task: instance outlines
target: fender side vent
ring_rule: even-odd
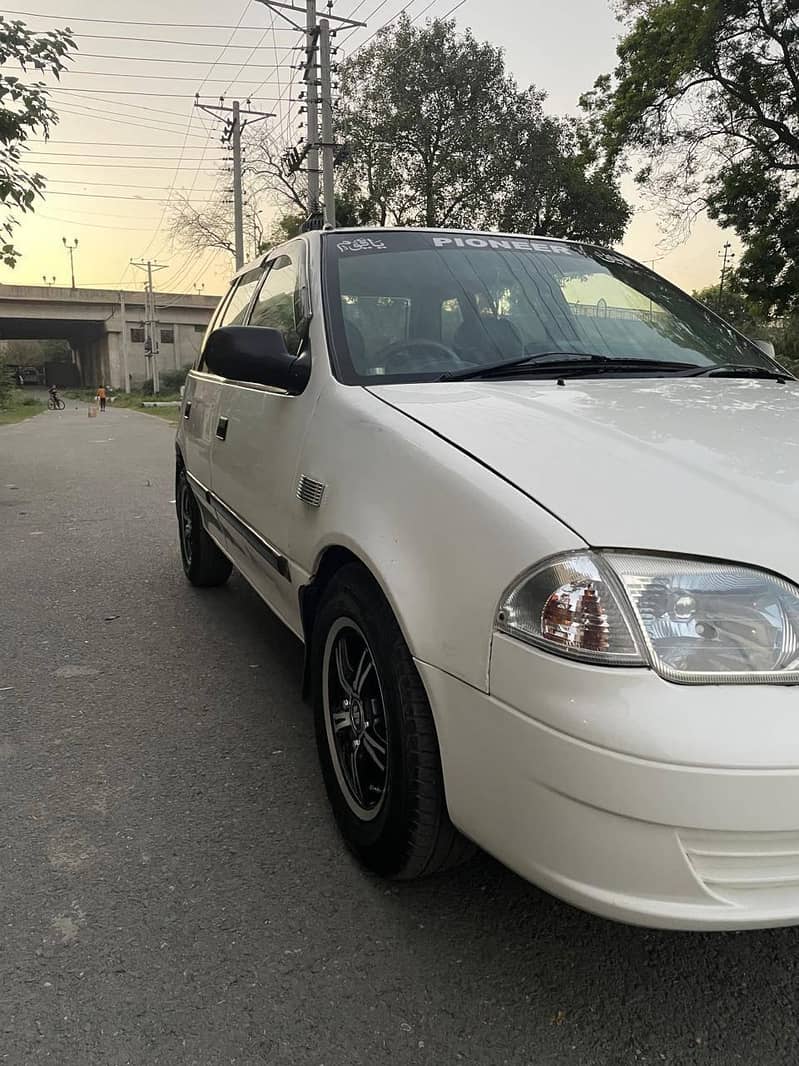
[[[326,485],[311,478],[306,475],[302,475],[299,480],[296,494],[299,499],[310,506],[315,507],[320,507],[326,489]]]

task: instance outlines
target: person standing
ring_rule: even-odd
[[[97,394],[98,398],[100,407],[100,411],[102,412],[106,411],[107,393],[105,386],[99,386]]]

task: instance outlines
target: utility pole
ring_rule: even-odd
[[[121,328],[120,341],[124,382],[124,389],[127,395],[130,393],[130,380],[128,360],[128,341],[126,317],[126,308],[125,295],[124,291],[120,291],[119,295]]]
[[[305,75],[307,107],[307,137],[308,153],[307,172],[308,204],[309,218],[319,214],[320,188],[319,174],[318,89],[316,62],[316,53],[318,34],[316,0],[306,0],[306,54]]]
[[[722,263],[718,293],[718,312],[722,313],[722,301],[724,286],[728,271],[728,266],[735,257],[735,253],[731,251],[731,244],[728,240],[724,245],[722,251],[717,254],[722,258]]]
[[[285,154],[283,162],[286,173],[296,173],[306,163],[308,218],[305,229],[318,227],[320,210],[320,148],[322,153],[323,163],[321,173],[324,179],[324,222],[335,225],[334,168],[336,149],[334,139],[330,49],[331,23],[348,28],[362,28],[367,24],[329,13],[320,23],[317,16],[317,0],[305,0],[305,6],[280,0],[257,0],[306,36],[304,71],[306,118],[306,140],[301,149],[291,148]],[[286,12],[297,12],[305,15],[304,26]],[[319,113],[320,101],[322,106],[322,131],[321,142],[319,135]],[[328,9],[333,4],[328,0]]]
[[[322,127],[322,167],[324,202],[324,223],[334,229],[336,224],[335,187],[334,176],[335,154],[331,68],[330,24],[326,18],[320,21],[320,76],[322,96],[321,101]]]
[[[196,96],[194,106],[217,118],[229,114],[231,119],[225,119],[222,140],[231,145],[233,156],[234,245],[236,270],[240,268],[244,261],[243,200],[242,178],[243,174],[241,140],[242,131],[248,125],[273,117],[273,114],[251,110],[247,100],[247,107],[242,109],[240,100],[233,100],[231,107],[224,105],[224,97],[220,97],[220,105],[208,105],[200,102]],[[251,116],[242,122],[242,115]]]
[[[68,242],[66,237],[62,237],[62,242],[69,253],[71,268],[71,287],[74,291],[76,287],[75,279],[74,258],[74,252],[78,246],[78,240],[76,237],[72,243]]]
[[[166,265],[157,263],[150,260],[135,260],[131,259],[130,264],[140,269],[146,270],[148,278],[145,289],[145,355],[150,354],[153,389],[154,396],[160,392],[160,382],[158,364],[159,345],[158,326],[156,319],[156,309],[153,284],[153,271],[166,269]]]
[[[235,264],[238,271],[244,263],[243,207],[242,177],[240,101],[234,100],[232,105],[231,138],[233,153],[233,180],[234,214]]]

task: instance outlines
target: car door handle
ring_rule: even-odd
[[[220,417],[217,424],[216,433],[217,438],[224,441],[226,439],[228,426],[228,417]]]
[[[186,401],[184,408],[184,418],[188,420],[190,418],[190,414],[192,405],[192,401]]]

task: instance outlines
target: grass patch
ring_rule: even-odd
[[[46,403],[20,392],[13,392],[5,405],[0,407],[0,426],[16,423],[38,414],[46,410]]]
[[[179,392],[167,391],[161,392],[156,398],[151,394],[146,394],[140,391],[134,391],[128,394],[123,391],[114,391],[113,396],[113,403],[109,398],[108,409],[128,409],[157,416],[167,421],[171,424],[177,425],[179,412],[179,407],[157,408],[147,408],[143,407],[144,402],[161,401],[180,401]],[[87,403],[94,403],[96,394],[94,389],[66,389],[62,395],[66,399],[78,400]]]
[[[156,397],[137,392],[125,393],[114,393],[114,402],[108,407],[138,410],[143,413],[159,417],[174,425],[178,424],[179,407],[155,408],[143,408],[143,402],[162,401],[179,401],[179,394],[162,392]]]

